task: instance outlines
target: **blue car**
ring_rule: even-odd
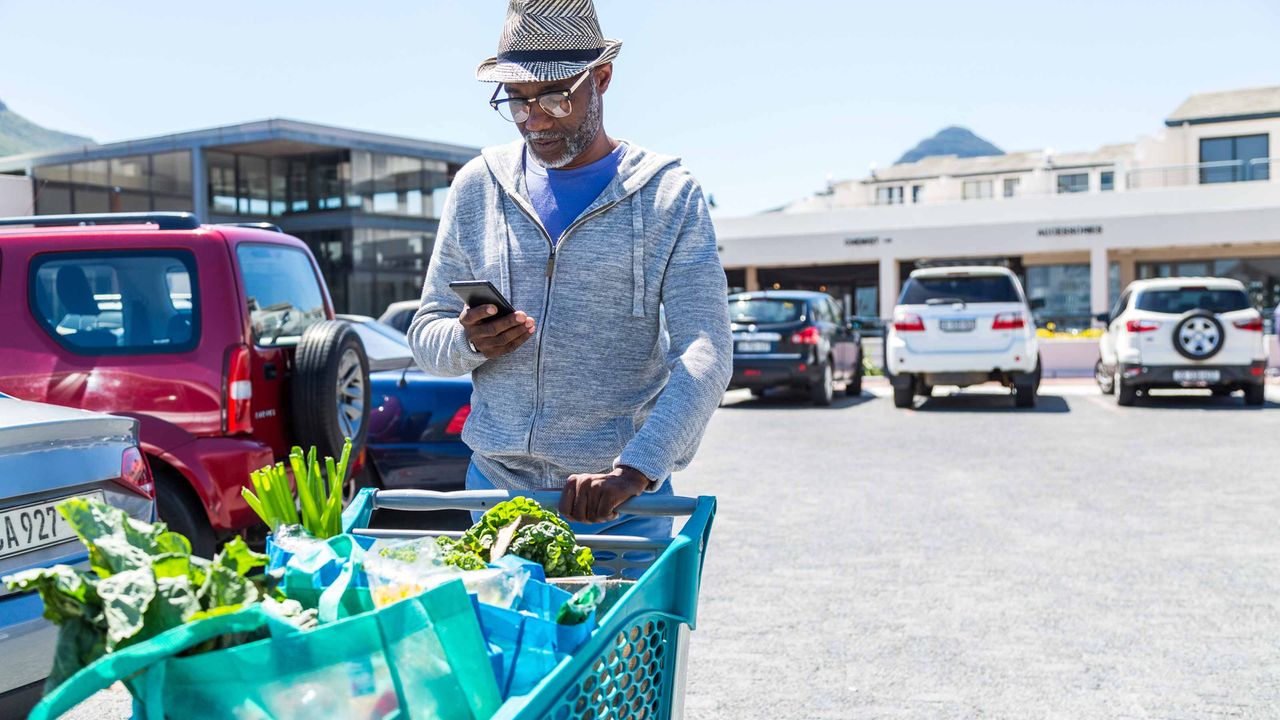
[[[367,316],[339,315],[339,319],[350,322],[363,340],[370,365],[370,382],[373,394],[367,449],[371,477],[365,481],[387,489],[422,489],[448,491],[463,489],[472,451],[460,440],[463,426],[469,414],[472,385],[470,377],[446,378],[429,375],[417,368],[403,332]]]
[[[0,393],[0,478],[5,479],[0,495],[0,576],[57,564],[87,567],[87,550],[55,508],[60,501],[73,497],[87,497],[117,506],[141,521],[155,520],[154,481],[138,443],[137,420],[17,400]],[[0,718],[24,717],[39,698],[54,657],[57,629],[42,617],[43,603],[36,592],[19,593],[0,586],[0,655],[5,658],[4,672],[0,673]]]

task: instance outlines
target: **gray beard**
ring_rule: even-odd
[[[594,142],[602,127],[601,119],[602,115],[599,91],[593,84],[591,97],[582,123],[574,133],[564,133],[552,131],[526,133],[525,138],[528,154],[538,165],[548,169],[559,169],[570,163],[584,152]],[[552,139],[564,140],[565,150],[559,157],[548,160],[539,156],[529,143],[532,140],[554,140]]]

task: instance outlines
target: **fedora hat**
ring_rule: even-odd
[[[481,63],[476,72],[477,79],[484,82],[511,83],[553,82],[571,77],[597,66],[612,62],[619,52],[623,42],[604,38],[592,0],[510,0],[505,25],[499,42],[497,54]]]

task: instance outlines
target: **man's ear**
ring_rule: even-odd
[[[607,63],[593,69],[593,80],[596,84],[598,91],[602,94],[607,91],[611,83],[612,75],[612,63]]]

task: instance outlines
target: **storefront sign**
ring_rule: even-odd
[[[1103,230],[1102,226],[1098,225],[1080,225],[1076,226],[1058,226],[1041,228],[1037,230],[1037,235],[1041,237],[1055,236],[1096,235],[1102,234]]]
[[[864,236],[860,237],[846,238],[844,242],[845,246],[866,246],[879,244],[883,239],[878,236]],[[891,243],[893,239],[885,237],[882,242]]]

